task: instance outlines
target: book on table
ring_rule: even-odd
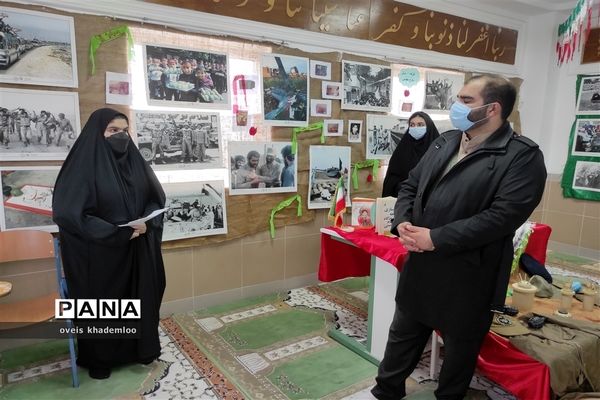
[[[391,235],[391,228],[394,216],[394,208],[397,198],[389,196],[382,198],[376,198],[376,212],[375,229],[378,234],[385,235]]]

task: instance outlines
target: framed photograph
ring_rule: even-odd
[[[0,161],[59,160],[64,160],[80,132],[79,100],[77,92],[48,91],[5,88],[0,88]]]
[[[162,240],[166,241],[203,236],[227,234],[227,222],[224,185],[223,181],[203,181],[199,182],[171,183],[163,184],[166,196],[165,207],[170,207],[163,215],[164,228]]]
[[[331,63],[322,61],[314,60],[310,60],[310,77],[313,78],[325,80],[331,80]]]
[[[600,157],[600,119],[578,119],[576,127],[576,136],[574,142],[573,141],[572,155],[581,156],[585,156]]]
[[[323,135],[327,137],[328,136],[341,136],[343,135],[343,131],[344,121],[342,120],[337,120],[329,119],[323,121]]]
[[[324,81],[322,84],[322,99],[333,99],[342,100],[342,83],[338,82]]]
[[[391,110],[391,68],[387,66],[364,63],[342,60],[342,69],[343,95],[341,107],[343,109],[388,112]]]
[[[311,99],[310,103],[311,107],[311,116],[320,117],[331,117],[332,100],[315,99]]]
[[[297,166],[295,162],[296,154],[292,154],[291,142],[246,142],[228,142],[230,162],[229,170],[230,184],[230,195],[263,194],[289,192],[297,192]]]
[[[106,86],[105,90],[106,94],[106,104],[114,104],[131,105],[131,75],[111,72],[106,71]]]
[[[349,120],[348,123],[348,142],[353,143],[360,143],[363,129],[363,121],[361,120]]]
[[[36,229],[54,232],[59,230],[52,220],[52,198],[54,185],[60,169],[60,166],[50,167],[0,167],[0,181],[4,198],[0,206],[0,227],[2,231],[20,229]]]
[[[596,192],[600,192],[600,163],[596,162],[582,161],[577,161],[576,163],[573,182],[573,189],[587,190]]]
[[[0,82],[68,87],[78,87],[74,24],[73,17],[13,8],[0,7],[0,78]]]
[[[262,59],[262,78],[264,123],[276,126],[308,126],[308,95],[309,91],[308,64],[307,58],[275,54],[263,54]]]
[[[331,206],[331,202],[335,192],[339,178],[344,176],[344,182],[346,190],[346,196],[345,200],[347,205],[351,205],[350,196],[351,151],[350,146],[310,146],[310,163],[309,178],[308,209],[327,209]]]
[[[230,109],[230,96],[228,71],[229,67],[227,54],[207,51],[174,47],[162,47],[147,44],[144,47],[145,76],[148,104],[162,106],[225,109]]]
[[[455,100],[458,93],[464,84],[464,74],[458,73],[427,71],[426,73],[424,109],[428,110],[443,111],[448,111]]]
[[[581,79],[578,96],[576,114],[600,114],[600,75],[596,75],[598,76],[584,77]]]
[[[143,158],[156,170],[184,168],[189,169],[199,169],[218,168],[222,167],[220,117],[218,113],[205,113],[134,111],[134,130],[137,134],[137,144]]]
[[[366,159],[386,159],[390,158],[401,139],[408,129],[408,120],[392,115],[385,115],[367,114],[366,127]]]

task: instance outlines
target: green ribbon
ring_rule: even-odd
[[[299,133],[321,129],[321,135],[320,140],[322,144],[325,143],[325,138],[322,130],[323,126],[323,121],[306,126],[308,127],[298,127],[293,129],[292,142],[292,154],[297,154],[297,136]]]
[[[373,160],[367,160],[355,163],[353,168],[352,177],[353,187],[355,190],[358,189],[358,169],[369,167],[373,168],[372,172],[373,180],[376,180],[379,166],[379,162],[378,158]]]
[[[275,234],[274,217],[276,213],[291,205],[294,201],[298,201],[297,208],[297,216],[300,217],[302,216],[302,203],[301,196],[297,194],[281,202],[271,210],[270,219],[269,221],[270,225],[270,234],[272,239],[275,239]]]
[[[128,44],[129,55],[130,59],[134,57],[133,42],[133,38],[131,33],[126,25],[122,25],[124,26],[117,27],[97,35],[90,37],[89,56],[91,64],[91,74],[94,75],[96,67],[95,63],[96,53],[99,47],[104,43],[118,38],[122,36],[126,36]]]

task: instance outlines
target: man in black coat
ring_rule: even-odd
[[[546,171],[542,153],[534,142],[514,132],[507,121],[516,100],[516,88],[507,80],[499,76],[477,76],[470,79],[459,92],[449,116],[457,129],[442,134],[431,146],[400,188],[396,205],[392,231],[398,235],[400,241],[411,253],[400,275],[396,297],[396,310],[390,329],[387,345],[372,392],[377,399],[398,399],[405,396],[405,379],[412,373],[433,330],[441,331],[445,345],[444,360],[435,394],[437,399],[462,399],[468,390],[481,344],[492,322],[492,310],[500,308],[504,303],[513,255],[512,238],[516,229],[528,218],[541,199],[545,185]]]

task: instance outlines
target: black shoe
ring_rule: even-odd
[[[101,380],[102,379],[106,379],[110,377],[111,373],[111,372],[110,368],[90,368],[89,370],[89,374],[90,378]]]
[[[140,359],[139,362],[140,364],[147,365],[151,364],[155,359],[156,361],[156,357],[149,357],[151,358]]]

